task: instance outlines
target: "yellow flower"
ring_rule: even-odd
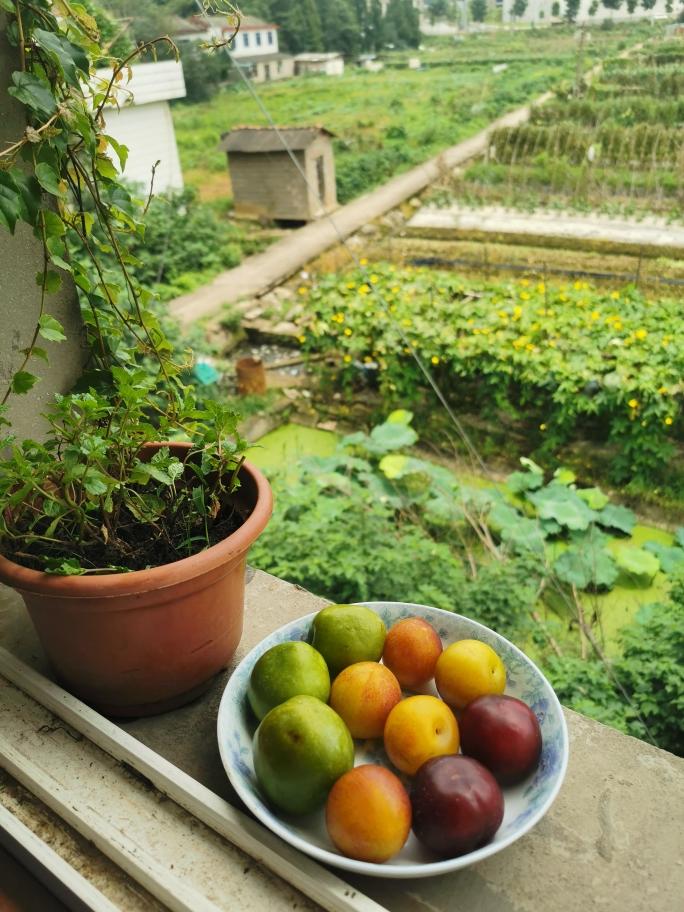
[[[530,281],[527,279],[523,279],[520,281],[520,285],[524,287],[528,287],[530,285]]]
[[[541,294],[545,293],[546,288],[545,283],[540,281],[537,285],[537,291]]]
[[[360,259],[359,262],[361,266],[366,266],[368,263],[368,259],[364,257]]]
[[[411,349],[409,347],[405,347],[404,349],[404,353],[408,355],[412,354],[411,353]]]
[[[663,338],[661,343],[663,347],[667,347],[668,346],[670,341],[668,337],[663,337]]]
[[[513,317],[514,319],[518,319],[522,316],[523,310],[520,306],[515,306],[513,312]]]
[[[368,284],[364,283],[359,288],[359,293],[363,295],[367,295],[370,291],[370,287]]]
[[[348,282],[346,288],[347,286],[347,289],[353,290],[356,288],[356,284],[353,282]]]
[[[339,312],[333,316],[333,320],[334,320],[339,323],[340,323],[344,322],[345,318],[344,314],[341,312]]]
[[[562,293],[558,295],[558,300],[562,302],[567,302],[568,298],[566,294]],[[583,302],[577,302],[581,304]]]
[[[372,284],[376,284],[379,280],[378,276],[374,274],[373,273],[370,277],[370,283]]]
[[[437,356],[432,356],[431,359],[431,363],[434,365],[436,365],[440,363],[440,358]]]
[[[527,351],[535,351],[535,346],[531,343],[527,343],[525,347]]]
[[[546,423],[542,423],[538,426],[541,431],[545,431],[547,429],[547,425]]]
[[[508,314],[507,312],[502,310],[502,311],[497,312],[500,319],[504,320],[504,321],[508,319]]]
[[[598,311],[592,311],[590,315],[592,321],[596,321],[601,318],[600,317],[600,312]]]
[[[634,398],[632,398],[627,403],[630,409],[637,409],[639,405],[638,400]]]
[[[308,291],[307,287],[305,286],[300,286],[298,289],[298,294],[302,295],[306,295]]]
[[[665,425],[669,426],[673,424],[673,418],[669,416],[667,416],[664,420]]]
[[[396,286],[392,286],[391,290],[392,294],[398,294],[400,291],[400,287],[395,285]]]
[[[306,341],[306,337],[302,335],[301,334],[298,338],[299,343],[302,344]]]
[[[348,327],[344,329],[344,335],[347,336],[351,336],[352,334],[352,330]]]
[[[582,283],[579,281],[575,281],[573,286],[575,290],[581,290],[582,286]]]
[[[623,328],[623,324],[620,320],[616,320],[613,324],[613,328],[617,331],[619,331]]]
[[[406,318],[402,319],[402,325],[405,327],[410,327],[412,323],[412,322],[409,318]]]
[[[646,330],[642,328],[641,328],[637,330],[634,334],[637,339],[642,340],[646,338],[648,334]]]
[[[528,292],[524,291],[522,292],[521,292],[519,296],[521,300],[526,301],[530,299],[530,295]]]
[[[367,355],[365,355],[363,361],[364,359],[364,363],[372,363],[373,359],[371,356]]]
[[[616,291],[613,291],[610,296],[612,300],[619,300],[620,296],[620,293]]]
[[[659,394],[663,395],[667,393],[668,391],[667,387],[665,386],[661,386],[658,390]]]
[[[353,360],[352,359],[351,355],[347,354],[343,356],[343,359],[344,363],[349,363]]]

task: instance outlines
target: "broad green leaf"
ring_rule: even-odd
[[[602,492],[600,488],[595,487],[576,490],[578,495],[591,509],[598,511],[602,510],[609,502],[609,497]]]
[[[16,394],[26,394],[38,381],[38,377],[26,371],[21,370],[16,372],[13,376],[11,382],[11,389]]]
[[[39,114],[50,116],[56,111],[56,103],[48,82],[30,73],[17,71],[12,74],[12,81],[15,85],[7,89],[8,93],[27,106],[33,111]]]
[[[106,156],[102,155],[97,155],[95,166],[98,173],[104,177],[115,180],[119,177],[119,175],[112,161]]]
[[[543,475],[543,470],[538,464],[528,457],[520,457],[519,461],[522,466],[528,470],[534,473]]]
[[[644,544],[644,549],[653,554],[659,560],[662,570],[668,575],[684,564],[684,549],[680,547],[669,547],[659,542],[649,541]]]
[[[35,175],[42,188],[49,193],[56,196],[62,195],[62,191],[60,187],[60,179],[58,173],[48,164],[41,162],[35,168]]]
[[[0,170],[0,223],[4,225],[11,233],[14,233],[16,223],[22,216],[23,205],[20,192],[15,182],[10,174],[6,171]]]
[[[84,76],[89,76],[89,66],[87,56],[82,49],[68,41],[65,37],[42,29],[33,29],[33,40],[56,60],[61,68],[67,81],[75,87],[79,86],[78,70]]]
[[[550,519],[571,530],[586,530],[596,517],[596,513],[588,507],[575,491],[557,483],[551,483],[542,489],[528,495],[528,499],[535,505],[540,519]]]
[[[633,511],[626,507],[608,503],[602,510],[597,513],[596,522],[603,527],[614,531],[618,531],[630,536],[636,523],[636,516]]]
[[[602,545],[597,546],[589,540],[583,545],[579,544],[568,547],[556,560],[553,565],[554,571],[561,581],[575,586],[579,589],[611,589],[619,574],[615,561]]]
[[[677,543],[684,549],[684,527],[678,527],[675,531],[674,535]]]
[[[48,209],[43,209],[42,211],[46,234],[48,238],[48,241],[53,238],[61,238],[66,232],[66,226],[58,214]]]
[[[380,470],[384,473],[387,478],[392,479],[400,478],[405,472],[406,467],[410,460],[410,458],[406,456],[398,454],[390,454],[382,458],[379,463]]]
[[[559,484],[567,486],[573,484],[576,480],[576,474],[571,470],[564,467],[559,467],[554,471],[553,478]]]
[[[369,449],[373,452],[379,454],[413,445],[418,438],[416,432],[409,426],[405,424],[387,422],[372,429],[368,443]]]
[[[543,474],[539,474],[535,472],[528,471],[526,472],[514,472],[509,475],[506,480],[506,487],[514,494],[523,494],[526,492],[538,489],[543,485],[544,478]]]
[[[390,413],[385,421],[388,423],[410,424],[414,416],[412,412],[402,409],[398,409]]]
[[[628,547],[618,549],[615,557],[618,567],[631,577],[640,585],[649,585],[660,568],[660,562],[654,554],[642,548],[634,548]]]
[[[91,469],[88,469],[88,473],[84,475],[83,482],[83,486],[88,493],[94,496],[99,496],[104,494],[107,492],[108,488],[105,478],[100,472],[95,472]]]
[[[52,316],[44,313],[40,318],[39,323],[39,335],[47,341],[58,342],[66,340],[66,336],[64,333],[62,324]]]

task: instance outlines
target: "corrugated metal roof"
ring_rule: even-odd
[[[132,78],[127,83],[125,77],[116,87],[113,96],[119,106],[133,104],[137,106],[159,101],[185,97],[186,93],[182,64],[176,61],[166,61],[137,64],[132,67]],[[98,79],[108,81],[113,73],[110,68],[96,70],[95,75]]]
[[[255,153],[284,152],[283,140],[289,149],[296,150],[301,150],[306,148],[322,135],[333,137],[333,133],[319,125],[310,127],[278,128],[277,133],[273,128],[250,127],[238,127],[222,135],[220,147],[224,151]]]
[[[247,66],[259,63],[267,63],[285,60],[290,60],[294,59],[292,55],[285,53],[275,52],[277,53],[255,55],[251,56],[241,56],[235,58],[234,63],[239,66]]]
[[[195,15],[190,17],[190,21],[206,26],[207,24],[218,30],[232,32],[234,29],[231,16],[209,16],[205,18],[204,16]],[[253,16],[240,15],[240,31],[246,31],[266,29],[280,29],[278,25],[257,18]]]

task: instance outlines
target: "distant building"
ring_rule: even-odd
[[[337,208],[332,132],[320,127],[281,128],[240,127],[223,134],[220,146],[227,154],[236,214],[245,217],[301,221],[309,221]],[[299,166],[306,176],[306,181],[286,150],[285,145],[292,151]]]
[[[278,25],[250,16],[240,16],[239,31],[229,46],[234,58],[252,57],[279,53],[278,42]],[[235,30],[227,16],[202,16],[197,15],[186,18],[174,17],[171,37],[178,41],[201,41],[224,40],[231,37]]]
[[[668,0],[655,0],[653,8],[647,9],[638,4],[631,13],[625,5],[617,9],[606,8],[601,2],[593,15],[589,11],[593,8],[594,0],[581,0],[576,20],[577,23],[599,25],[605,20],[609,19],[617,21],[633,21],[645,19],[663,19],[672,14],[667,11]],[[514,0],[503,0],[502,7],[502,19],[504,23],[513,22],[542,25],[560,20],[564,14],[565,6],[565,0],[559,0],[558,5],[559,15],[554,17],[553,12],[557,0],[528,0],[528,4],[524,14],[520,17],[513,16],[512,11]]]
[[[330,76],[340,76],[344,74],[344,59],[342,54],[334,52],[320,53],[300,53],[295,56],[295,71],[296,75],[314,74],[324,74]]]
[[[177,190],[183,189],[183,181],[169,101],[186,95],[182,65],[174,60],[154,63],[133,64],[131,80],[117,84],[115,99],[118,106],[108,105],[103,111],[106,124],[105,132],[113,136],[116,141],[128,147],[128,158],[123,175],[129,180],[149,189],[154,164],[159,162],[155,170],[154,191]],[[95,74],[98,80],[110,80],[112,73],[111,69],[98,69]]]
[[[256,83],[291,78],[295,73],[294,56],[279,52],[278,35],[279,26],[250,16],[242,16],[238,33],[228,47],[236,65],[244,69],[247,75]],[[226,17],[211,16],[206,18],[201,16],[193,16],[186,19],[175,17],[172,37],[177,41],[210,42],[216,40],[221,41],[230,37],[234,30]]]

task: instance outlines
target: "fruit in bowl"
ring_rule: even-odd
[[[426,760],[440,755],[456,753],[459,748],[459,728],[456,718],[446,703],[436,697],[429,695],[416,695],[407,698],[396,705],[390,713],[385,724],[384,735],[384,744],[385,750],[392,764],[403,773],[413,775]]]
[[[400,620],[391,627],[386,638],[383,651],[383,662],[394,673],[402,687],[411,690],[424,686],[433,678],[437,661],[443,650],[441,639],[431,624],[421,618],[412,617]]]
[[[413,815],[413,831],[420,842],[436,854],[445,857],[453,857],[473,851],[491,840],[501,824],[504,813],[504,799],[501,789],[493,775],[477,761],[471,758],[457,755],[448,755],[430,759],[418,770],[411,792],[411,800]]]
[[[258,783],[269,800],[281,810],[294,814],[306,814],[321,807],[336,780],[354,766],[354,744],[348,729],[337,713],[319,699],[308,695],[301,695],[293,697],[271,710],[259,724],[253,738],[253,762]]]
[[[304,694],[316,697],[325,703],[329,700],[330,688],[330,678],[327,666],[322,656],[310,645],[301,641],[288,641],[271,647],[256,662],[250,676],[247,696],[250,705],[257,719],[261,720],[269,711],[293,696]]]
[[[487,694],[499,694],[504,692],[506,683],[506,673],[504,664],[495,650],[482,641],[474,639],[461,639],[451,644],[442,652],[435,666],[435,683],[438,691],[443,700],[455,709],[462,709],[475,698]]]
[[[391,711],[402,699],[401,687],[393,673],[383,665],[375,662],[359,662],[346,667],[334,680],[330,696],[330,705],[341,717],[349,729],[353,737],[359,739],[369,739],[382,737],[386,720]]]
[[[314,618],[311,631],[311,645],[321,653],[327,664],[332,678],[349,665],[363,661],[378,661],[382,655],[386,634],[386,626],[379,616],[369,608],[359,605],[330,605],[319,611]]]
[[[363,764],[344,774],[335,784],[329,794],[326,805],[326,824],[329,835],[336,848],[346,856],[368,862],[383,863],[398,853],[404,845],[411,829],[411,805],[407,792],[398,777],[383,766],[372,764]]]
[[[463,753],[476,759],[489,769],[502,786],[513,786],[526,778],[537,768],[542,750],[541,730],[536,715],[526,703],[514,697],[505,695],[489,695],[480,697],[469,703],[460,719],[461,745]]]

